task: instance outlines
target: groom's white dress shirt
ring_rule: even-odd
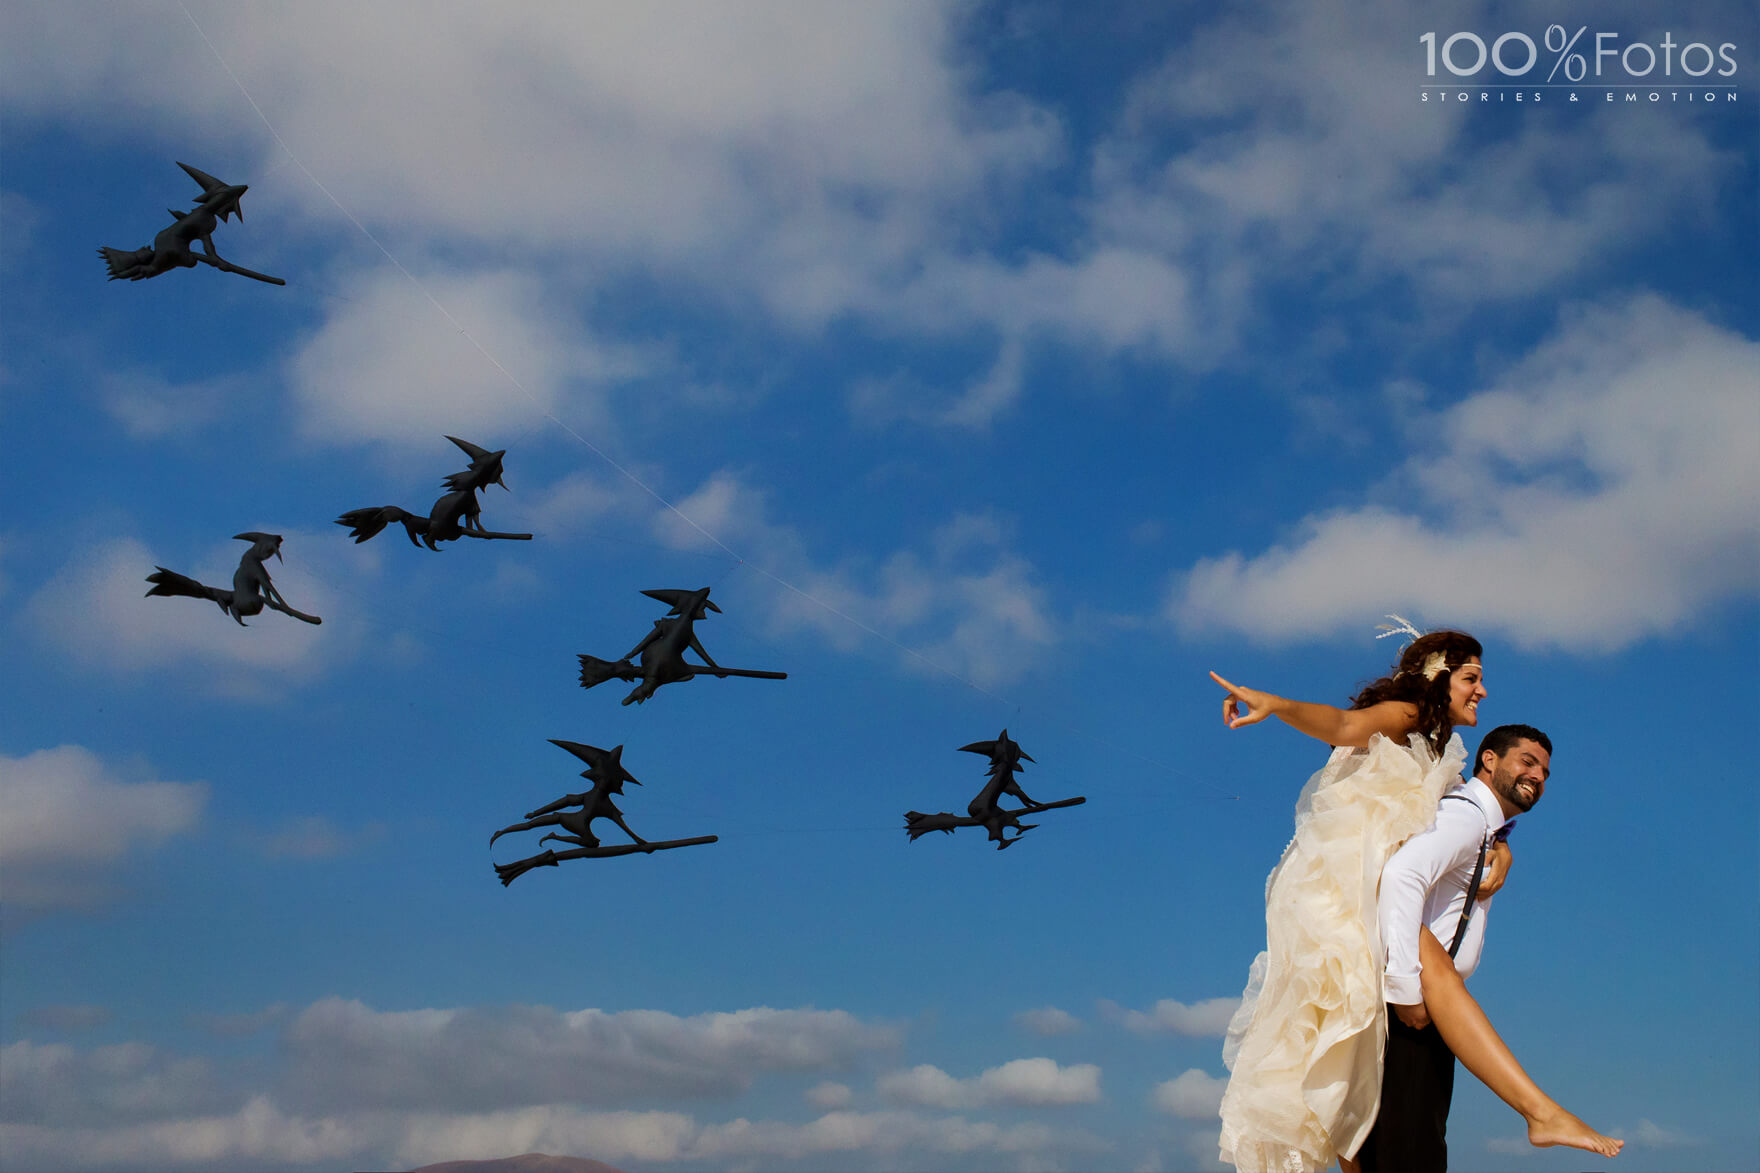
[[[1420,927],[1426,924],[1446,950],[1455,936],[1481,849],[1507,821],[1498,800],[1485,782],[1473,777],[1440,801],[1434,826],[1406,841],[1387,862],[1381,876],[1378,903],[1378,922],[1386,956],[1384,991],[1387,1002],[1408,1005],[1422,1002],[1419,951]],[[1477,902],[1454,963],[1462,979],[1472,975],[1480,959],[1490,902],[1489,898]]]

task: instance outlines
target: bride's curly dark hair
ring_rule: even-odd
[[[1417,730],[1428,738],[1434,751],[1441,755],[1453,730],[1450,714],[1450,687],[1453,671],[1473,657],[1483,657],[1481,643],[1469,634],[1452,630],[1437,630],[1419,637],[1404,649],[1389,675],[1373,681],[1352,698],[1351,709],[1361,709],[1387,701],[1403,701],[1416,705],[1418,711]],[[1438,653],[1443,656],[1443,668],[1431,679],[1425,679],[1425,662]]]

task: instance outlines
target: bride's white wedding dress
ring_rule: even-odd
[[[1451,737],[1439,759],[1423,736],[1413,733],[1405,746],[1376,734],[1365,748],[1338,747],[1304,788],[1297,803],[1295,835],[1266,883],[1267,948],[1253,963],[1241,1005],[1229,1026],[1222,1056],[1232,1075],[1222,1102],[1221,1158],[1244,1173],[1314,1173],[1355,1152],[1373,1124],[1379,1103],[1382,1053],[1387,1031],[1382,981],[1383,955],[1376,919],[1377,886],[1384,862],[1405,839],[1431,825],[1441,796],[1460,782],[1466,754],[1458,734]]]

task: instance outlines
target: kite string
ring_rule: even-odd
[[[390,251],[297,156],[182,0],[178,6],[224,72],[235,85],[284,154],[339,211],[504,378],[533,404],[539,413],[730,558],[785,589],[929,668],[997,702],[1008,704],[1008,699],[869,625],[766,568],[750,562],[631,471],[549,409],[434,296],[427,286]],[[1132,752],[1132,756],[1226,794],[1224,787]]]

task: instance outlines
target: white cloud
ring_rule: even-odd
[[[1753,377],[1760,364],[1760,345],[1651,296],[1572,312],[1557,331],[1496,383],[1441,413],[1413,441],[1400,477],[1359,508],[1305,518],[1289,541],[1253,556],[1234,552],[1201,560],[1174,581],[1166,612],[1185,632],[1234,631],[1269,642],[1318,637],[1392,609],[1526,644],[1606,652],[1684,626],[1721,602],[1754,595],[1760,548],[1760,477],[1752,455],[1760,449],[1760,414],[1753,409]],[[1415,500],[1423,514],[1398,511],[1385,501]]]
[[[1022,1105],[1047,1106],[1098,1102],[1101,1097],[1099,1085],[1100,1068],[1092,1063],[1061,1066],[1051,1059],[1041,1057],[1014,1060],[999,1067],[986,1070],[978,1079],[978,1087],[990,1101]]]
[[[237,1111],[137,1123],[115,1120],[91,1126],[59,1126],[36,1123],[0,1124],[0,1146],[23,1167],[41,1170],[113,1169],[120,1171],[154,1168],[235,1169],[246,1163],[343,1165],[374,1142],[374,1121],[296,1118],[283,1114],[267,1097],[255,1096]]]
[[[430,445],[438,432],[475,440],[524,429],[563,410],[574,427],[602,427],[604,409],[592,394],[611,381],[641,372],[642,362],[631,349],[595,343],[582,325],[568,320],[554,295],[533,278],[515,272],[429,273],[420,285],[389,268],[352,275],[329,305],[329,316],[288,363],[289,380],[306,435],[332,443],[366,439]]]
[[[619,1110],[608,1102],[662,1096],[727,1097],[767,1072],[796,1073],[842,1066],[896,1043],[895,1031],[867,1025],[840,1011],[753,1009],[683,1018],[656,1011],[562,1013],[535,1007],[436,1009],[385,1013],[332,997],[295,1014],[279,1003],[255,1014],[203,1017],[199,1027],[230,1036],[282,1023],[275,1068],[183,1056],[139,1043],[83,1049],[24,1041],[0,1050],[0,1145],[19,1166],[43,1170],[234,1169],[296,1165],[397,1169],[452,1159],[492,1159],[518,1151],[576,1152],[604,1160],[701,1162],[718,1167],[758,1160],[806,1160],[839,1152],[882,1161],[898,1154],[1008,1154],[1022,1170],[1068,1168],[1068,1155],[1106,1151],[1108,1144],[1083,1131],[899,1110],[849,1112],[849,1086],[824,1080],[808,1096],[822,1114],[804,1122],[746,1118],[707,1123],[677,1111]],[[963,1084],[973,1105],[1041,1107],[1098,1101],[1098,1068],[1031,1059],[1000,1065]]]
[[[1158,69],[1134,82],[1116,138],[1098,151],[1101,194],[1096,219],[1121,239],[1200,258],[1213,276],[1244,262],[1255,284],[1273,283],[1296,264],[1305,275],[1339,268],[1354,278],[1398,277],[1451,304],[1532,295],[1684,212],[1704,206],[1731,164],[1679,110],[1572,119],[1568,131],[1539,116],[1500,123],[1509,133],[1485,137],[1482,113],[1459,104],[1416,101],[1422,70],[1399,3],[1355,5],[1348,20],[1332,9],[1287,2],[1260,4],[1211,23],[1180,43]],[[1196,145],[1167,156],[1150,147],[1168,127],[1203,128]],[[1656,174],[1670,177],[1663,193],[1646,180]]]
[[[1706,1143],[1704,1139],[1681,1131],[1661,1126],[1646,1118],[1641,1118],[1631,1135],[1631,1143],[1637,1147],[1661,1149],[1695,1147]]]
[[[877,1081],[877,1089],[883,1097],[894,1102],[934,1108],[951,1109],[975,1105],[980,1098],[974,1081],[961,1081],[935,1066],[924,1064],[908,1069],[886,1074]]]
[[[1239,998],[1219,997],[1188,1004],[1171,999],[1161,999],[1147,1012],[1126,1009],[1108,1000],[1102,1000],[1099,1005],[1104,1016],[1122,1023],[1127,1029],[1140,1034],[1170,1032],[1195,1037],[1222,1036],[1239,1003]]]
[[[683,1018],[653,1010],[560,1012],[531,1006],[385,1012],[333,997],[310,1006],[287,1027],[282,1040],[289,1059],[289,1085],[302,1105],[462,1110],[523,1106],[564,1100],[586,1104],[617,1104],[655,1095],[724,1096],[743,1090],[758,1071],[830,1071],[897,1042],[894,1030],[866,1024],[845,1012],[757,1008]]]
[[[685,1157],[702,1128],[689,1115],[674,1112],[646,1111],[595,1112],[564,1105],[544,1105],[514,1110],[446,1115],[423,1113],[393,1119],[398,1135],[391,1146],[396,1166],[405,1168],[450,1160],[494,1160],[514,1153],[537,1152],[593,1154],[593,1158],[608,1161],[668,1161]]]
[[[960,1117],[926,1117],[910,1112],[833,1112],[804,1125],[739,1120],[705,1127],[683,1156],[712,1161],[735,1157],[774,1157],[798,1159],[838,1152],[866,1152],[888,1154],[917,1150],[940,1154],[993,1153],[1026,1154],[1042,1159],[1061,1149],[1092,1153],[1109,1147],[1091,1135],[1077,1130],[1060,1131],[1036,1123],[1003,1127],[987,1121],[969,1121]]]
[[[1001,247],[1005,211],[1028,176],[1062,176],[1070,160],[1056,115],[1020,95],[981,88],[987,75],[967,58],[968,5],[521,6],[517,11],[383,2],[368,6],[311,2],[266,23],[249,7],[192,4],[191,12],[300,162],[193,160],[237,180],[256,180],[256,205],[381,260],[301,168],[317,176],[533,394],[516,392],[406,279],[388,268],[345,278],[329,318],[290,365],[306,428],[316,433],[410,440],[436,408],[458,427],[520,424],[564,403],[600,425],[599,387],[654,360],[589,334],[568,312],[629,274],[679,287],[735,318],[761,313],[786,330],[814,330],[841,316],[910,337],[984,334],[997,342],[989,369],[945,387],[861,376],[855,398],[879,414],[962,428],[982,427],[1017,400],[1026,375],[1028,341],[1047,337],[1104,354],[1143,352],[1203,369],[1228,356],[1268,290],[1294,271],[1351,285],[1393,277],[1456,305],[1536,294],[1713,199],[1732,163],[1681,111],[1586,112],[1565,131],[1538,117],[1485,142],[1470,111],[1415,102],[1417,68],[1400,6],[1387,0],[1343,19],[1307,4],[1269,3],[1200,24],[1157,68],[1128,83],[1123,112],[1053,208],[1070,222],[1060,249]],[[82,112],[115,129],[196,124],[265,141],[255,113],[186,22],[131,8],[95,27],[72,10],[45,5],[14,12],[0,61],[0,100],[15,118]],[[118,401],[133,428],[165,427],[164,402]],[[172,85],[156,61],[192,62]]]
[[[991,371],[919,413],[928,423],[980,428],[1015,399],[1022,383],[1024,340],[1049,334],[1090,347],[1211,355],[1216,283],[1198,284],[1183,259],[1081,233],[1067,256],[1034,251],[1018,262],[940,249],[991,233],[971,211],[1017,200],[1022,178],[1063,162],[1063,132],[1053,114],[1016,94],[976,90],[960,35],[969,10],[957,4],[842,6],[754,3],[728,8],[526,6],[517,13],[380,4],[308,4],[268,24],[229,6],[190,9],[299,162],[273,154],[255,163],[192,160],[255,188],[256,207],[287,222],[303,207],[318,230],[378,262],[378,255],[301,171],[307,167],[533,394],[520,397],[407,279],[387,268],[345,280],[326,322],[290,365],[307,433],[412,440],[414,405],[442,412],[460,428],[541,416],[582,360],[603,376],[630,372],[631,354],[589,340],[555,311],[631,272],[683,283],[736,317],[760,311],[788,330],[812,330],[849,313],[896,331],[996,331],[1001,343]],[[90,23],[32,10],[8,42],[34,48],[0,58],[0,99],[20,114],[77,108],[114,127],[205,119],[261,137],[255,114],[185,23],[121,15],[95,46]],[[504,272],[449,275],[425,257],[463,266],[512,252],[528,260]],[[150,61],[191,55],[202,63],[185,85],[168,86]],[[156,427],[156,413],[136,411],[135,427]],[[407,51],[410,29],[420,29],[421,53]],[[279,259],[262,239],[261,266]]]
[[[148,440],[188,433],[216,419],[230,402],[246,391],[248,384],[242,376],[232,375],[178,384],[146,371],[125,372],[106,372],[98,375],[98,392],[105,410],[135,439]]]
[[[1065,248],[1008,257],[950,247],[931,254],[913,277],[851,292],[853,308],[892,328],[935,336],[982,329],[999,337],[991,370],[964,385],[931,388],[906,375],[858,378],[850,399],[858,414],[980,428],[1015,402],[1023,382],[1022,339],[1051,337],[1104,354],[1139,351],[1203,371],[1233,354],[1243,333],[1279,286],[1320,281],[1350,297],[1381,281],[1420,291],[1409,315],[1444,320],[1487,300],[1523,299],[1555,287],[1675,219],[1707,209],[1740,162],[1678,110],[1575,119],[1566,131],[1541,118],[1523,118],[1508,135],[1482,139],[1483,121],[1468,110],[1414,100],[1418,79],[1403,10],[1393,3],[1357,7],[1345,20],[1333,9],[1282,2],[1259,4],[1202,25],[1127,90],[1124,115],[1090,153],[1090,194],[1077,208]],[[1671,177],[1660,198],[1651,190],[1656,174]]]
[[[755,2],[736,6],[543,4],[507,11],[389,2],[372,6],[311,3],[263,22],[253,10],[191,4],[203,30],[299,159],[372,230],[396,244],[422,234],[459,246],[555,251],[604,263],[636,258],[691,271],[711,287],[733,280],[794,321],[824,321],[878,270],[909,263],[924,236],[939,229],[938,212],[985,193],[989,184],[1057,156],[1061,132],[1049,114],[1010,94],[968,94],[971,76],[957,60],[958,5],[822,6]],[[122,12],[95,37],[91,23],[51,10],[20,13],[0,65],[0,99],[17,115],[72,104],[121,126],[155,126],[198,118],[259,135],[255,113],[210,57],[188,21]],[[277,197],[304,199],[312,215],[340,224],[326,196],[285,167]],[[152,61],[189,60],[184,82],[168,86]],[[241,182],[218,161],[191,160]]]
[[[1152,1103],[1159,1111],[1185,1119],[1200,1120],[1213,1120],[1218,1116],[1223,1095],[1227,1085],[1227,1079],[1214,1077],[1199,1069],[1189,1069],[1173,1079],[1161,1082],[1154,1087],[1151,1097]]]
[[[161,668],[184,659],[220,671],[216,685],[244,691],[269,687],[270,679],[309,677],[350,652],[354,624],[329,583],[350,580],[377,565],[374,559],[349,558],[333,536],[284,529],[283,560],[269,560],[270,575],[290,606],[325,620],[317,627],[268,609],[239,626],[210,601],[176,597],[148,597],[147,577],[160,565],[206,584],[229,589],[245,545],[235,541],[211,547],[204,554],[186,559],[150,550],[136,538],[119,538],[82,548],[31,599],[24,610],[33,634],[66,650],[78,661],[107,671]]]
[[[1022,1012],[1014,1017],[1015,1024],[1022,1029],[1041,1036],[1052,1036],[1072,1033],[1081,1029],[1081,1020],[1061,1009],[1050,1005]]]
[[[905,665],[921,671],[942,670],[986,687],[1017,678],[1058,643],[1059,634],[1033,566],[1004,548],[1005,529],[993,516],[958,514],[929,535],[929,551],[898,550],[875,563],[851,560],[827,569],[815,561],[794,528],[770,521],[767,495],[725,471],[714,476],[657,520],[661,539],[684,549],[711,549],[721,541],[754,566],[792,585],[773,594],[772,628],[777,632],[812,629],[843,650],[856,645],[864,628],[899,649]]]
[[[837,1153],[866,1154],[887,1158],[906,1153],[1012,1155],[1023,1169],[1067,1169],[1056,1154],[1098,1154],[1110,1146],[1088,1133],[1029,1123],[1009,1126],[954,1117],[930,1117],[910,1112],[830,1113],[803,1124],[745,1119],[705,1124],[677,1112],[592,1111],[559,1104],[504,1111],[456,1114],[362,1112],[310,1117],[288,1113],[267,1096],[255,1096],[236,1111],[142,1123],[115,1121],[80,1127],[14,1123],[0,1124],[0,1145],[19,1166],[43,1171],[165,1169],[199,1169],[315,1165],[323,1167],[404,1168],[449,1160],[492,1160],[513,1152],[573,1152],[613,1162],[703,1161],[713,1167],[756,1159],[808,1160]]]
[[[808,1103],[821,1110],[842,1109],[849,1105],[853,1097],[852,1089],[847,1085],[831,1081],[824,1081],[807,1090],[805,1096]]]
[[[1225,1173],[1234,1167],[1224,1164],[1220,1159],[1220,1129],[1204,1130],[1190,1134],[1185,1139],[1184,1146],[1193,1164],[1182,1163],[1182,1167],[1207,1173]]]
[[[269,857],[311,860],[331,858],[354,851],[383,835],[383,826],[376,823],[352,830],[341,828],[324,816],[306,815],[289,818],[276,827],[254,837],[261,851]]]
[[[503,524],[533,533],[540,538],[560,540],[592,527],[594,523],[616,522],[642,516],[652,507],[652,498],[629,480],[611,471],[602,476],[578,471],[567,474],[552,484],[528,491],[523,488],[506,504]]]
[[[200,782],[124,782],[115,778],[96,755],[80,746],[67,745],[14,758],[0,755],[0,891],[9,907],[29,910],[86,905],[109,897],[108,873],[128,852],[147,850],[194,826],[207,800],[208,786]]]
[[[0,1048],[0,1120],[50,1126],[76,1125],[97,1119],[134,1121],[189,1114],[218,1106],[233,1098],[203,1059],[169,1054],[145,1044],[133,1042],[82,1050],[59,1044],[40,1044],[25,1040]]]
[[[1007,1104],[1044,1107],[1099,1102],[1100,1067],[1092,1064],[1061,1066],[1047,1057],[1018,1059],[985,1071],[975,1078],[961,1080],[932,1065],[925,1064],[887,1074],[876,1083],[880,1094],[892,1102],[947,1110]]]

